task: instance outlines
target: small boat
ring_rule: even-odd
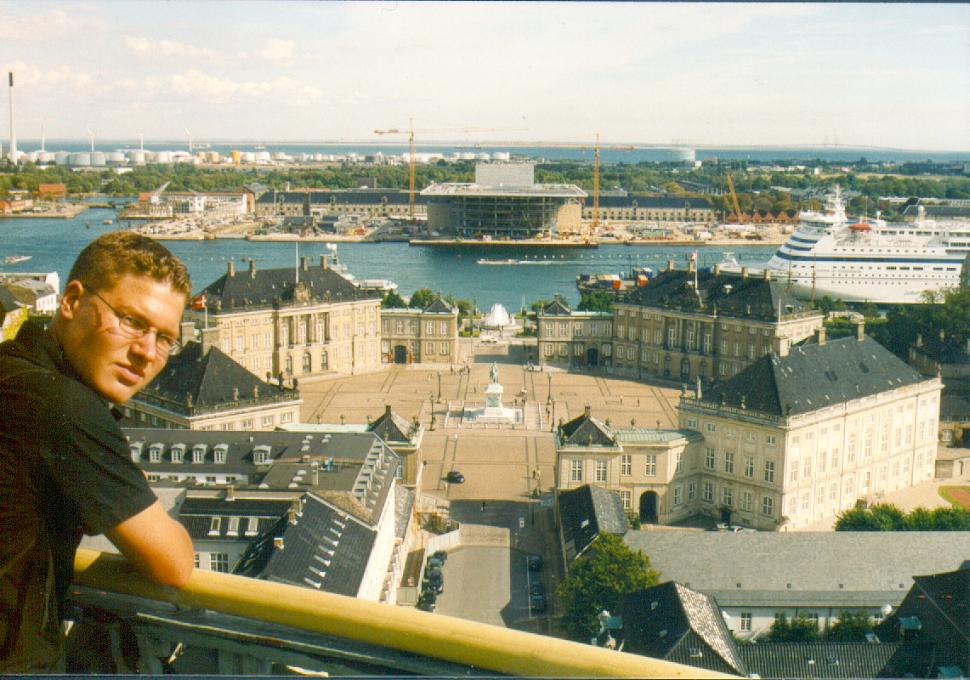
[[[32,256],[26,255],[9,255],[4,258],[4,264],[15,264],[26,261],[31,259]]]
[[[104,221],[103,219],[103,224],[108,225],[114,224],[112,219],[105,219]]]

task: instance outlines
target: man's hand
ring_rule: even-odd
[[[105,533],[111,542],[145,575],[163,585],[181,587],[187,582],[194,568],[194,549],[191,539],[183,526],[166,512],[160,502],[157,501],[146,509],[121,523]]]

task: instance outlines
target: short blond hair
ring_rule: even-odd
[[[78,280],[85,285],[97,289],[111,288],[124,275],[144,276],[170,285],[172,289],[183,294],[187,298],[191,296],[192,288],[190,277],[183,263],[165,247],[153,239],[132,231],[114,231],[102,235],[91,242],[81,251],[70,271],[68,281]]]

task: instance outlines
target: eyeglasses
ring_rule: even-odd
[[[142,319],[129,315],[120,312],[93,289],[88,288],[88,291],[106,305],[116,318],[118,322],[118,328],[124,335],[131,339],[141,339],[154,329]],[[166,356],[178,352],[181,346],[180,341],[154,328],[155,334],[155,344],[158,351],[161,355]]]

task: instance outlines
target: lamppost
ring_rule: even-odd
[[[429,404],[431,416],[430,417],[430,430],[434,430],[435,428],[434,400],[434,395],[432,392],[429,396]]]
[[[551,403],[552,398],[551,397],[551,383],[552,377],[551,372],[547,374],[548,383],[547,400],[547,404]]]
[[[442,390],[441,385],[441,373],[440,371],[437,373],[438,387],[437,402],[440,403],[441,399]]]

